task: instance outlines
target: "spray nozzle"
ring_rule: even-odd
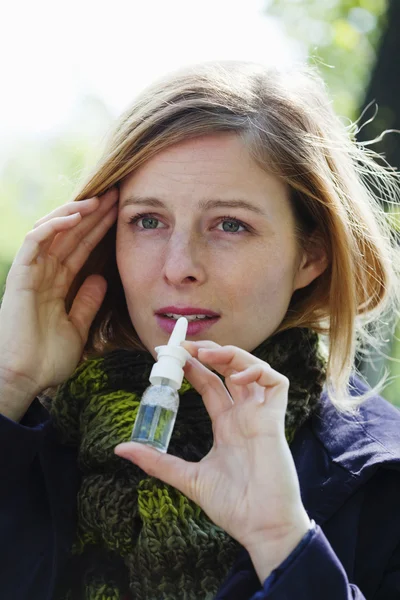
[[[153,367],[149,379],[153,385],[161,385],[162,379],[168,379],[170,386],[177,390],[181,387],[184,374],[183,367],[190,355],[180,344],[185,340],[188,324],[186,317],[180,317],[177,321],[171,335],[167,345],[159,346],[155,348],[157,355],[157,361]]]
[[[181,342],[185,340],[188,324],[188,320],[184,317],[180,317],[177,321],[168,342],[168,346],[180,346]]]

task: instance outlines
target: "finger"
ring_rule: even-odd
[[[118,197],[118,193],[115,189],[114,193],[110,192],[106,193],[101,199],[98,208],[90,214],[85,217],[80,224],[66,235],[60,236],[55,239],[48,251],[51,255],[56,257],[62,263],[66,260],[68,256],[78,248],[81,244],[86,245],[87,237],[91,232],[109,213],[113,207],[114,213],[117,209],[116,204]],[[89,243],[91,250],[86,254],[86,258],[94,246]]]
[[[246,385],[236,385],[234,380],[232,380],[231,376],[226,376],[224,382],[235,404],[248,403],[253,399],[261,397],[264,398],[264,388],[260,387],[253,383],[250,383]]]
[[[254,364],[259,364],[266,365],[270,368],[268,364],[242,349],[235,346],[223,346],[214,349],[208,348],[199,348],[197,354],[198,359],[202,362],[205,361],[209,364],[219,373],[225,377],[227,377],[233,373],[242,371],[243,370]]]
[[[98,207],[99,202],[98,197],[92,197],[92,198],[83,200],[78,202],[71,202],[58,207],[48,214],[38,220],[35,224],[33,228],[34,229],[56,217],[65,216],[71,215],[78,212],[82,215],[82,217],[88,214]]]
[[[278,388],[278,401],[279,410],[286,406],[287,399],[287,395],[284,391],[288,383],[287,378],[280,373],[271,368],[269,364],[247,352],[235,346],[224,346],[217,349],[213,349],[200,348],[198,351],[198,359],[202,362],[206,362],[211,368],[225,377],[225,383],[235,403],[237,404],[248,402],[253,399],[257,402],[260,398],[264,398],[265,388]],[[232,376],[243,371],[253,366],[257,366],[262,370],[263,376],[263,382],[262,386],[264,390],[257,389],[257,384],[251,381],[240,386],[241,380]],[[275,398],[275,393],[268,392],[268,397]],[[268,405],[272,408],[274,404]]]
[[[234,368],[228,368],[222,373],[221,365],[217,364],[220,359],[218,351],[216,355],[204,353],[203,350],[219,350],[225,348],[210,340],[202,340],[198,341],[186,341],[181,344],[194,356],[198,357],[202,364],[207,365],[209,369],[225,376],[225,384],[235,404],[247,402],[253,398],[264,397],[263,391],[258,390],[257,386],[249,384],[248,386],[236,386],[233,380],[230,379],[230,375],[237,372]],[[256,358],[248,353],[244,353],[249,356],[250,360]],[[240,350],[236,347],[231,347],[236,350]],[[264,364],[268,365],[262,361],[259,361]],[[209,355],[210,360],[207,359]],[[223,356],[224,362],[226,360]]]
[[[185,340],[182,344],[191,354],[192,356],[199,357],[199,351],[201,351],[202,361],[204,363],[206,355],[212,357],[213,362],[222,364],[226,362],[228,356],[230,357],[231,353],[234,353],[234,358],[243,357],[242,368],[246,368],[246,364],[252,364],[254,361],[265,362],[258,359],[251,354],[234,346],[222,346],[210,340],[188,341]],[[205,354],[202,350],[215,350],[216,354]],[[236,372],[233,366],[232,367],[232,372]],[[218,352],[225,349],[225,352]]]
[[[233,382],[235,386],[247,386],[257,384],[259,388],[264,388],[264,394],[256,393],[252,395],[256,402],[261,403],[267,402],[269,409],[275,409],[281,412],[286,410],[289,385],[289,380],[281,374],[274,371],[265,363],[265,365],[256,364],[249,367],[243,371],[230,375],[229,379]],[[276,377],[272,374],[279,375]]]
[[[82,239],[76,248],[68,257],[64,262],[64,264],[68,269],[73,278],[84,264],[92,251],[97,245],[115,222],[119,211],[115,205],[110,210],[90,232],[84,239]]]
[[[101,275],[90,275],[84,282],[80,288],[73,302],[69,315],[70,321],[75,325],[81,336],[83,342],[86,343],[90,326],[102,303],[107,289],[107,282]]]
[[[209,340],[193,341],[184,340],[186,341],[181,342],[181,345],[190,353],[193,358],[198,358],[198,351],[201,349],[217,349],[222,347],[215,342]],[[207,365],[207,360],[202,360],[203,364]]]
[[[237,385],[247,385],[251,383],[257,383],[262,386],[267,387],[271,386],[271,380],[270,369],[266,362],[265,365],[253,365],[240,372],[233,373],[229,378]]]
[[[233,402],[231,397],[225,386],[219,377],[196,359],[192,358],[187,360],[184,369],[186,379],[191,383],[195,390],[201,395],[207,411],[213,422],[222,412],[232,408]]]
[[[190,462],[171,455],[166,453],[165,454],[143,444],[132,442],[128,442],[117,445],[114,450],[115,454],[132,462],[138,466],[150,476],[159,479],[172,486],[180,491],[197,504],[196,483],[198,478],[199,464]]]
[[[36,229],[32,230],[26,235],[23,243],[15,258],[14,263],[19,265],[30,266],[38,257],[42,249],[43,245],[53,239],[59,232],[67,230],[75,226],[82,218],[79,212],[72,215],[55,218],[38,226]]]
[[[210,349],[217,349],[222,347],[215,342],[210,340],[192,341],[186,340],[180,343],[193,357],[197,357],[198,350],[201,348]]]

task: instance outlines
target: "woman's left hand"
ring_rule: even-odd
[[[251,354],[234,346],[222,346],[210,341],[182,343],[192,356],[185,365],[185,377],[201,395],[213,424],[214,443],[212,449],[200,462],[192,463],[135,442],[119,444],[115,450],[118,455],[132,461],[149,474],[175,487],[200,506],[212,521],[222,528],[248,550],[264,547],[267,553],[282,550],[283,555],[277,564],[288,554],[308,529],[309,520],[301,501],[298,479],[291,453],[286,440],[284,427],[289,385],[288,379]],[[218,376],[203,363],[225,377],[225,386]]]

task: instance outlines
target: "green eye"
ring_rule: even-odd
[[[249,231],[249,227],[247,226],[239,220],[233,217],[225,216],[220,224],[222,224],[222,231],[229,233],[240,233],[244,232]]]
[[[158,221],[159,220],[151,217],[145,217],[140,220],[142,220],[143,228],[146,229],[156,229],[157,227]]]
[[[223,229],[225,232],[229,232],[233,233],[237,232],[240,226],[241,225],[237,222],[232,220],[224,220],[222,224]]]

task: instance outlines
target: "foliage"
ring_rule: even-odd
[[[375,65],[384,30],[387,34],[389,0],[266,0],[266,12],[278,18],[291,38],[298,42],[309,59],[318,69],[327,84],[334,101],[334,107],[337,113],[353,121],[359,118],[362,107],[365,102],[372,72]],[[389,354],[391,358],[385,364],[384,353],[375,355],[373,351],[376,366],[373,370],[365,363],[362,370],[372,385],[378,383],[386,366],[390,375],[387,386],[382,393],[391,402],[400,406],[400,322],[396,331],[392,339],[388,335],[388,345],[382,351]],[[386,129],[395,128],[396,118],[389,112],[397,108],[398,96],[387,79],[389,71],[383,70],[380,74],[379,89],[380,94],[379,111],[367,132],[367,139],[373,138]],[[385,146],[375,150],[383,154],[395,165],[399,168],[398,157],[391,145],[397,145],[397,138],[385,136]],[[400,211],[392,208],[392,220],[394,229],[400,232]],[[393,102],[389,107],[382,89],[386,77],[387,93]]]
[[[387,366],[389,370],[391,379],[388,383],[388,387],[382,392],[385,398],[394,404],[400,407],[400,335],[400,321],[399,321],[392,340],[392,345],[390,354],[391,358],[388,362]]]
[[[71,121],[65,125],[65,129],[47,137],[24,139],[8,150],[8,159],[3,166],[1,174],[0,203],[0,212],[2,216],[0,243],[0,262],[5,265],[11,262],[24,237],[37,220],[63,203],[70,200],[78,182],[87,168],[94,163],[99,151],[100,136],[112,118],[98,99],[89,98],[85,100]]]
[[[338,113],[351,119],[357,118],[359,109],[363,101],[370,72],[375,60],[380,36],[385,24],[385,18],[388,0],[266,0],[266,12],[280,18],[289,35],[300,43],[321,72],[334,98],[335,109]]]

